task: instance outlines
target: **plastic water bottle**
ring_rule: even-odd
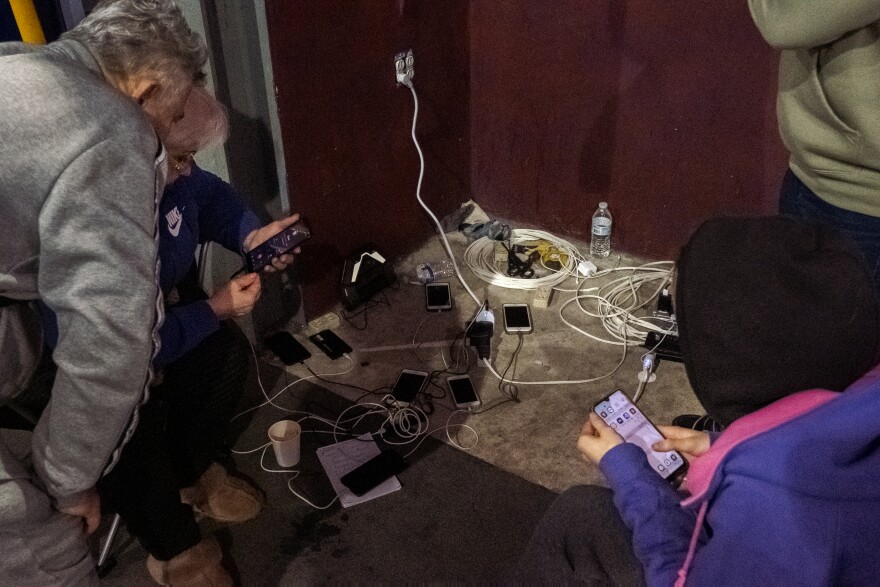
[[[611,244],[612,218],[606,202],[600,202],[598,208],[592,216],[590,255],[596,258],[604,258],[608,257],[611,251]]]
[[[451,278],[455,275],[454,267],[451,261],[447,259],[443,259],[435,262],[423,263],[416,266],[416,277],[420,283],[428,283],[440,280]]]

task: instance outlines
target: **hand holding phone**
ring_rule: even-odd
[[[582,427],[577,443],[577,448],[587,460],[597,466],[606,453],[616,446],[625,442],[621,435],[609,426],[597,415],[591,411]]]
[[[656,451],[653,447],[656,443],[662,441],[663,437],[658,430],[627,397],[621,390],[616,390],[595,404],[590,422],[584,426],[585,433],[579,438],[578,447],[591,460],[598,455],[598,460],[615,445],[621,443],[614,437],[619,435],[624,441],[635,444],[646,454],[649,464],[664,479],[677,480],[687,468],[687,464],[681,453],[674,451]],[[588,425],[596,431],[595,441],[589,438]],[[616,435],[610,431],[616,431]]]
[[[670,451],[679,451],[687,460],[701,456],[710,450],[711,443],[711,438],[707,432],[690,429],[677,426],[657,426],[664,438],[664,439],[655,443],[653,447],[657,452]]]
[[[292,261],[292,257],[288,259],[282,258],[295,250],[303,242],[311,237],[311,231],[305,220],[299,218],[298,213],[271,223],[251,233],[244,241],[244,248],[248,250],[245,255],[248,269],[251,273],[265,269],[269,271],[282,269]]]

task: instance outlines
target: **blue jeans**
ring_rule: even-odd
[[[847,210],[831,205],[820,198],[814,193],[789,169],[785,175],[780,192],[779,209],[780,214],[802,219],[833,227],[846,233],[855,243],[864,255],[876,290],[880,293],[880,218]],[[878,193],[878,204],[880,204],[880,193]]]

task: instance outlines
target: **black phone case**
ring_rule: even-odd
[[[328,329],[324,329],[308,338],[330,358],[335,360],[345,354],[352,352],[352,348],[334,333]]]
[[[340,478],[341,482],[357,496],[361,496],[369,491],[387,479],[399,473],[408,467],[409,463],[403,457],[393,450],[386,449],[376,456]]]
[[[272,334],[266,337],[265,344],[281,361],[287,365],[292,365],[303,361],[311,357],[311,353],[289,333],[283,331]]]
[[[300,220],[286,228],[245,254],[247,264],[249,272],[259,271],[271,263],[272,259],[289,252],[311,237],[311,231],[305,220]]]

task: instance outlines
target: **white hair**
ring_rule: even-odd
[[[173,0],[102,0],[86,18],[72,30],[63,34],[61,38],[76,40],[87,47],[107,73],[122,78],[148,73],[158,76],[162,81],[170,82],[184,76],[191,81],[197,81],[205,77],[202,71],[207,59],[206,47],[200,36],[189,28],[179,8]]]

